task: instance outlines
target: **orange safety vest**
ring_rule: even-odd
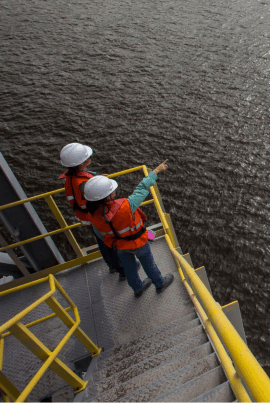
[[[83,199],[82,197],[82,193],[80,189],[80,185],[84,182],[87,182],[91,177],[92,179],[93,175],[86,171],[78,171],[76,176],[66,176],[66,173],[62,174],[59,178],[60,179],[65,178],[65,192],[67,199],[69,203],[73,208],[76,212],[76,216],[78,216],[78,213],[83,213],[76,209],[78,207],[82,209],[86,209],[86,206],[87,200]],[[77,203],[78,206],[76,206]]]
[[[104,238],[104,243],[109,247],[119,249],[119,250],[134,249],[140,248],[146,244],[148,240],[148,232],[144,227],[143,222],[147,219],[145,214],[138,207],[133,215],[128,200],[123,198],[108,202],[110,209],[108,213],[106,213],[104,219],[104,206],[99,207],[97,211],[93,215],[89,213],[85,214],[82,223],[89,226],[92,224],[97,228]]]

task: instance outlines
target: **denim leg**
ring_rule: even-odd
[[[137,264],[136,260],[135,255],[133,252],[122,250],[118,250],[119,257],[124,268],[124,269],[129,286],[135,291],[140,291],[143,287],[144,285],[140,278],[138,274],[137,268]]]
[[[101,253],[104,259],[109,268],[115,269],[120,273],[125,274],[124,269],[119,258],[117,251],[114,250],[106,246],[102,240],[95,234],[94,234],[99,247]]]
[[[143,246],[140,249],[134,250],[137,257],[140,261],[145,272],[148,277],[156,287],[161,287],[164,283],[164,279],[159,270],[155,262],[148,242]]]

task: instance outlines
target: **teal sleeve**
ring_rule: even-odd
[[[136,188],[134,192],[128,198],[129,203],[132,211],[133,214],[135,211],[146,198],[148,196],[149,192],[149,188],[154,185],[158,177],[153,171],[151,171],[148,176],[144,178]]]

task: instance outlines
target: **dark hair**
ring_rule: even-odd
[[[107,197],[97,201],[87,201],[86,206],[87,210],[90,214],[94,215],[98,208],[102,205],[105,207],[105,213],[107,214],[110,210],[110,204],[107,202],[110,202],[106,199]]]
[[[79,171],[79,166],[74,166],[76,167],[69,167],[65,175],[68,176],[75,176],[77,175],[77,171]]]

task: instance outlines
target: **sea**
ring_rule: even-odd
[[[144,164],[153,169],[167,158],[169,169],[159,176],[158,185],[166,211],[170,215],[183,253],[189,253],[195,268],[205,266],[214,296],[221,306],[237,300],[240,306],[249,348],[270,376],[270,319],[269,310],[270,288],[270,171],[270,0],[109,0],[0,0],[0,149],[28,197],[62,188],[64,183],[57,178],[64,171],[59,158],[60,150],[69,142],[80,142],[93,148],[93,154],[90,169],[99,174],[109,174]],[[143,177],[142,171],[119,177],[119,196],[129,196]],[[59,227],[45,202],[39,201],[33,205],[49,231]],[[63,194],[54,197],[69,224],[76,222]],[[82,247],[88,246],[94,239],[83,227],[73,232]],[[53,238],[65,258],[73,254],[64,235]],[[158,221],[153,206],[145,207],[149,225]]]

